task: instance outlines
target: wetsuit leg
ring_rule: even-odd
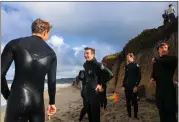
[[[137,93],[133,93],[132,102],[134,106],[134,117],[137,118],[138,108],[137,95]]]
[[[45,110],[44,112],[45,108],[44,106],[41,106],[41,108],[38,107],[38,110],[34,110],[30,113],[32,114],[28,114],[30,115],[29,120],[29,122],[45,122]]]
[[[127,109],[128,117],[131,117],[131,95],[130,91],[126,91],[125,93],[126,101],[126,105]]]
[[[100,100],[96,99],[91,105],[91,112],[92,118],[92,122],[100,122]]]
[[[81,121],[84,117],[87,112],[87,104],[85,100],[84,96],[82,96],[83,100],[83,108],[81,109],[79,121]]]
[[[88,118],[89,122],[92,122],[92,114],[91,109],[91,105],[88,101],[87,106],[87,110]]]
[[[83,121],[82,120],[84,117],[86,113],[87,112],[85,107],[83,105],[83,108],[81,109],[79,121]]]
[[[5,117],[4,122],[28,122],[28,116],[22,115],[18,113],[20,112],[13,110],[12,110],[9,112],[10,111],[6,112],[6,113]]]
[[[106,91],[106,87],[104,90],[104,109],[106,109],[107,104],[107,100]]]
[[[104,108],[104,93],[103,92],[98,94],[100,94],[100,107],[103,108]]]
[[[176,96],[175,92],[169,93],[170,92],[168,89],[168,93],[163,93],[162,95],[158,95],[156,96],[156,100],[157,106],[159,110],[160,120],[162,122],[177,122],[176,113]]]
[[[100,99],[101,97],[100,104],[101,108],[102,108],[106,109],[107,103],[106,90],[106,88],[103,89],[105,90],[101,93],[100,94]]]
[[[12,101],[11,99],[12,97],[8,100],[7,105],[6,112],[4,122],[28,122],[28,116],[27,116],[28,114],[26,112],[27,108],[21,104],[17,104],[19,103],[16,101]]]
[[[30,116],[29,121],[30,122],[45,122],[45,114],[43,113],[34,113]]]
[[[165,114],[166,114],[164,110],[164,102],[162,96],[157,94],[156,92],[156,104],[159,111],[160,121],[161,122],[166,122],[167,119]]]
[[[177,122],[176,113],[176,96],[175,92],[176,94],[175,90],[173,93],[167,95],[167,97],[164,97],[164,102],[163,100],[164,104],[164,111],[166,116],[167,122]]]

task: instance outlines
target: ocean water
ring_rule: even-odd
[[[56,84],[56,87],[59,88],[63,88],[67,87],[71,85],[70,83],[65,83],[59,84],[60,83]],[[1,93],[1,106],[5,106],[7,104],[6,101],[2,95]],[[45,92],[48,88],[47,84],[45,84],[44,89]],[[11,86],[11,84],[8,84],[9,89]]]

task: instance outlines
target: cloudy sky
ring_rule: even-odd
[[[168,6],[169,2],[2,2],[1,13],[1,25],[2,29],[1,48],[1,53],[3,49],[7,42],[15,38],[27,36],[31,35],[31,24],[35,19],[40,18],[48,21],[54,26],[50,34],[50,39],[46,42],[53,48],[57,55],[58,61],[57,78],[61,78],[74,77],[82,67],[83,62],[84,64],[83,51],[84,47],[88,46],[96,48],[96,56],[99,62],[106,55],[121,51],[124,46],[128,41],[136,36],[145,29],[156,28],[162,24],[162,15],[164,11]],[[14,63],[10,68],[7,74],[7,79],[12,79],[14,75]],[[177,4],[175,1],[173,4],[177,11]]]

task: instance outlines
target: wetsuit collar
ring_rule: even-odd
[[[136,62],[133,62],[135,61],[128,63],[128,65]]]
[[[166,57],[168,55],[167,54],[160,56],[159,54],[159,57]]]
[[[88,63],[92,62],[96,62],[97,61],[95,57],[91,60],[86,62],[90,62]]]
[[[43,41],[43,40],[40,36],[34,35],[31,36],[37,38],[38,38]]]

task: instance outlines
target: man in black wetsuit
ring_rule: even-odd
[[[123,89],[125,89],[126,102],[128,115],[129,119],[131,118],[131,101],[134,107],[134,119],[138,119],[137,115],[138,111],[137,94],[137,89],[141,79],[141,73],[140,68],[138,64],[133,61],[135,61],[134,58],[135,58],[133,53],[128,53],[126,57],[127,61],[127,65],[125,66],[125,70],[124,79],[122,85]]]
[[[49,47],[45,41],[48,39],[49,32],[51,27],[49,23],[40,19],[38,19],[33,22],[31,27],[32,31],[32,36],[15,39],[9,42],[5,47],[1,55],[1,93],[7,101],[7,105],[5,118],[5,122],[45,122],[44,99],[43,95],[44,89],[45,77],[46,73],[48,77],[48,84],[49,102],[48,111],[47,111],[49,115],[53,115],[56,111],[55,103],[56,85],[56,73],[57,61],[55,52]],[[13,60],[15,64],[15,74],[13,82],[12,81],[11,91],[9,90],[5,76],[12,62]]]
[[[84,56],[86,60],[86,61],[83,66],[84,66],[86,79],[86,91],[85,95],[88,106],[87,105],[88,109],[87,114],[88,114],[89,122],[100,122],[100,99],[99,92],[101,92],[103,91],[102,86],[103,83],[110,80],[113,76],[112,72],[108,69],[102,64],[98,62],[97,61],[94,56],[95,56],[95,49],[87,47],[85,50]]]
[[[105,82],[103,82],[102,87],[103,88],[103,92],[100,93],[101,98],[100,103],[101,108],[101,112],[104,112],[105,108],[106,110],[107,102],[107,98],[106,94],[107,90],[106,92],[107,88],[107,81]],[[105,66],[106,66],[106,64],[102,64]],[[106,77],[101,77],[104,78]]]
[[[78,85],[80,82],[80,90],[81,96],[83,100],[83,108],[81,110],[80,114],[79,121],[82,121],[83,118],[87,112],[87,106],[85,100],[85,86],[86,88],[85,84],[86,86],[85,79],[86,81],[85,76],[85,71],[84,70],[80,70],[80,71],[76,79],[76,84]]]
[[[101,111],[104,112],[105,108],[106,110],[107,102],[107,98],[106,94],[107,90],[106,92],[107,88],[107,83],[104,83],[102,84],[103,92],[99,94],[101,94],[101,102],[100,103],[101,107]]]
[[[160,56],[152,59],[153,63],[153,69],[151,77],[150,83],[156,86],[156,95],[155,93],[156,99],[156,104],[159,110],[160,120],[160,122],[177,122],[176,115],[176,90],[173,81],[173,76],[177,67],[177,57],[175,56],[168,56],[168,52],[169,48],[168,44],[164,43],[160,43],[157,49]]]

